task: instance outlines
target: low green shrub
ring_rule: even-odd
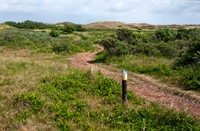
[[[184,113],[179,113],[172,110],[166,109],[155,104],[150,104],[144,103],[144,101],[138,98],[132,91],[128,91],[128,105],[124,106],[121,102],[121,86],[115,81],[109,78],[103,76],[99,73],[86,72],[80,71],[69,71],[68,74],[64,75],[49,76],[42,79],[41,82],[41,86],[37,92],[38,93],[24,93],[16,96],[15,99],[14,104],[19,111],[15,117],[17,120],[25,122],[25,120],[33,115],[37,118],[44,123],[52,123],[57,126],[59,130],[95,130],[99,129],[116,130],[186,130],[196,130],[200,129],[198,121],[188,116]]]
[[[135,35],[133,34],[132,30],[126,29],[118,29],[116,33],[117,37],[118,40],[121,41],[127,42],[129,44],[133,44],[132,41],[133,43],[133,39],[135,39]]]
[[[109,37],[105,37],[101,42],[106,52],[102,52],[96,55],[96,62],[112,63],[116,65],[121,68],[127,69],[134,72],[143,73],[153,75],[160,78],[164,78],[164,79],[182,86],[186,89],[198,90],[200,81],[198,75],[200,70],[192,67],[200,66],[200,45],[199,41],[200,31],[199,29],[181,29],[177,30],[169,29],[159,29],[155,31],[149,32],[134,31],[132,30],[121,29],[117,30],[116,34]],[[170,64],[164,63],[154,63],[150,62],[152,56],[158,59],[162,58],[165,59],[169,59],[169,61],[173,60],[174,62]],[[125,59],[132,55],[135,56],[140,56],[147,57],[150,59],[132,60]],[[151,63],[147,64],[141,64],[146,62],[147,60]],[[190,71],[190,67],[196,70],[194,71]],[[137,60],[141,65],[137,64]],[[180,73],[184,71],[186,73]]]
[[[161,51],[156,48],[154,44],[149,44],[151,43],[145,44],[147,43],[144,43],[136,45],[133,46],[130,54],[136,54],[134,55],[139,54],[144,54],[148,56],[162,56],[162,55]]]
[[[60,34],[61,33],[55,30],[53,30],[49,33],[50,35],[50,36],[54,37],[58,37]]]
[[[47,24],[40,22],[38,22],[27,20],[23,22],[17,22],[9,21],[5,22],[5,24],[18,28],[33,29],[59,29],[59,27],[55,25],[51,24]]]
[[[146,108],[137,108],[139,109],[129,108],[125,107],[117,103],[111,111],[107,110],[103,110],[100,112],[95,112],[92,116],[97,119],[101,120],[103,124],[105,124],[116,130],[116,129],[131,130],[192,130],[197,130],[200,128],[197,122],[196,122],[190,117],[186,117],[186,113],[178,113],[168,109],[166,110],[153,105],[149,106]]]
[[[164,29],[160,29],[156,30],[155,34],[158,40],[165,41],[163,42],[173,41],[175,38],[175,31],[171,29],[165,28]]]
[[[192,90],[190,89],[196,90],[200,90],[200,67],[198,66],[194,67],[193,67],[187,71],[186,72],[183,76],[182,82],[185,88],[185,89]]]
[[[66,23],[62,29],[63,32],[66,33],[70,34],[74,32],[75,31],[85,31],[86,29],[81,25],[74,24],[72,23],[68,23],[67,25]]]
[[[125,55],[130,53],[130,45],[127,44],[114,38],[110,37],[106,38],[101,41],[101,43],[108,54],[112,56],[116,56]]]
[[[153,38],[153,34],[146,33],[142,32],[133,32],[132,30],[124,29],[118,29],[115,37],[115,34],[114,36],[106,37],[100,42],[105,49],[109,56],[120,56],[130,54],[135,54],[133,55],[140,54],[144,54],[148,56],[155,56],[168,57],[172,58],[176,57],[178,53],[178,52],[184,47],[180,48],[181,45],[177,42],[172,41],[175,40],[174,35],[174,31],[172,30],[164,29],[156,31],[157,33],[157,40],[153,40],[155,36]],[[173,35],[168,38],[169,34]],[[186,45],[181,44],[184,46]]]
[[[105,51],[100,51],[102,52],[97,53],[95,57],[95,62],[101,62],[105,63],[107,59],[108,55]]]
[[[44,102],[40,99],[42,98],[39,98],[36,94],[28,93],[26,94],[22,94],[16,97],[15,99],[15,103],[18,104],[19,104],[26,107],[26,108],[31,109],[34,113],[39,112],[42,108],[44,104]]]
[[[196,39],[198,40],[194,40],[184,52],[182,52],[177,60],[176,65],[178,66],[182,66],[195,65],[199,65],[200,63],[200,43],[199,41],[200,39]]]
[[[36,114],[40,112],[41,112],[42,109],[44,105],[44,101],[42,100],[41,100],[40,96],[36,95],[38,94],[30,93],[26,93],[22,94],[19,94],[19,95],[15,97],[14,104],[16,108],[19,108],[19,110],[17,114],[16,113],[15,118],[19,121],[24,121],[28,118],[32,116],[30,115]]]
[[[141,73],[145,73],[159,76],[163,75],[164,76],[168,76],[172,74],[173,72],[173,70],[169,67],[165,65],[158,65],[156,66],[151,66],[153,67],[150,66],[136,67],[135,71]]]
[[[73,53],[86,51],[90,51],[95,49],[92,42],[87,40],[74,40],[67,37],[52,37],[48,35],[50,34],[38,32],[25,31],[13,30],[8,30],[0,32],[0,39],[1,41],[0,46],[4,46],[12,48],[16,48],[18,49],[22,48],[34,50],[41,52],[46,52],[51,53],[49,52],[62,53]]]
[[[200,34],[200,29],[196,28],[198,29],[179,29],[177,30],[176,39],[189,40],[191,40],[195,38],[198,38]]]

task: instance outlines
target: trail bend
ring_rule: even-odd
[[[200,119],[200,94],[196,92],[192,91],[185,91],[171,85],[163,83],[149,76],[128,72],[128,89],[136,93],[136,95],[150,102],[155,102],[165,106],[168,108],[172,108],[179,111],[183,111],[199,119]],[[121,70],[115,67],[98,64],[93,62],[96,54],[104,49],[102,47],[98,47],[99,49],[95,51],[91,52],[78,53],[68,58],[70,65],[74,68],[79,69],[90,70],[88,69],[95,70],[100,70],[102,74],[112,78],[120,83],[121,81]]]

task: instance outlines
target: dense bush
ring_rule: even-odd
[[[93,44],[91,41],[85,40],[76,40],[70,39],[66,37],[51,37],[49,34],[40,32],[23,31],[13,30],[8,30],[6,31],[0,32],[0,46],[4,46],[14,48],[23,48],[36,50],[42,52],[47,52],[66,53],[70,53],[87,51],[92,50],[94,49]],[[51,34],[54,35],[56,34]]]
[[[68,33],[72,33],[75,29],[75,27],[71,24],[67,25],[65,25],[63,29],[62,28],[63,32]]]
[[[174,42],[167,43],[163,42],[159,42],[159,43],[155,45],[156,44],[154,44],[157,50],[158,49],[160,51],[161,55],[162,56],[170,58],[173,58],[177,56],[179,52],[178,44],[177,44]]]
[[[46,28],[51,29],[57,29],[59,28],[55,25],[51,24],[47,24],[40,22],[36,22],[28,20],[27,20],[23,22],[11,22],[13,21],[4,22],[7,24],[14,27],[19,28],[34,29],[48,29]]]
[[[140,43],[142,44],[138,44],[133,46],[132,47],[130,51],[130,54],[136,54],[134,55],[139,54],[143,54],[151,56],[161,56],[161,52],[156,48],[154,44],[148,43],[150,44]]]
[[[32,29],[51,29],[55,31],[55,30],[59,31],[63,31],[65,33],[72,33],[74,31],[85,31],[85,28],[82,27],[82,25],[74,24],[73,23],[65,24],[64,27],[52,24],[47,24],[40,22],[38,22],[27,20],[23,22],[18,22],[8,21],[4,23],[6,24],[17,28]],[[56,34],[54,33],[51,35],[54,36],[53,34]]]
[[[182,84],[184,85],[185,89],[192,90],[190,89],[196,90],[200,90],[200,68],[199,66],[195,66],[195,67],[190,68],[192,69],[187,69],[188,70],[187,73],[185,73],[183,77]],[[186,68],[184,69],[186,70]]]
[[[200,38],[200,30],[196,29],[180,29],[176,31],[172,29],[159,29],[154,32],[148,32],[134,31],[127,29],[121,29],[117,30],[116,35],[111,36],[108,40],[108,38],[104,38],[101,42],[108,53],[109,54],[113,56],[116,55],[118,56],[128,54],[144,54],[148,56],[160,56],[164,57],[173,58],[177,56],[184,48],[189,46],[191,42],[189,41],[198,41],[198,35]],[[196,60],[198,59],[198,53],[196,53],[193,58]],[[198,49],[197,44],[194,48]]]
[[[176,39],[188,40],[192,40],[192,39],[200,37],[200,29],[179,29],[177,30]]]
[[[71,24],[68,24],[64,25],[64,27],[62,29],[63,32],[71,34],[69,33],[72,33],[74,31],[85,31],[85,27],[84,29],[81,25]]]
[[[60,34],[61,33],[55,30],[52,30],[50,33],[51,36],[54,37],[58,37]]]
[[[86,31],[86,29],[81,25],[76,25],[75,23],[74,27],[75,25],[75,31]]]
[[[15,48],[19,48],[36,49],[41,49],[46,48],[47,50],[49,44],[51,43],[51,38],[48,34],[39,32],[20,31],[17,30],[9,30],[1,32],[0,33],[0,38],[1,42],[0,44],[1,46],[5,46]]]
[[[132,44],[133,40],[135,37],[135,36],[131,30],[127,29],[121,29],[117,30],[117,34],[116,32],[117,38],[118,40],[127,42],[128,44]]]
[[[158,40],[161,40],[165,42],[172,41],[175,39],[175,31],[171,29],[163,28],[165,29],[158,29],[155,33]]]
[[[108,53],[109,54],[113,56],[116,56],[125,55],[131,52],[129,52],[130,48],[130,45],[129,45],[122,41],[120,41],[116,39],[111,37],[108,37],[104,39],[101,41],[101,45],[102,44],[104,48]]]
[[[175,42],[171,41],[167,43],[163,41],[166,39],[171,40],[171,38],[169,39],[167,35],[168,35],[171,30],[170,31],[166,30],[167,33],[163,35],[162,33],[165,32],[165,30],[160,30],[157,32],[161,32],[161,34],[158,39],[156,43],[152,43],[154,37],[152,37],[152,34],[150,34],[142,32],[134,32],[130,30],[126,29],[121,29],[117,31],[116,36],[118,37],[113,36],[108,38],[104,38],[101,42],[108,54],[114,56],[116,55],[117,56],[129,54],[144,54],[150,56],[154,56],[173,57],[177,56],[178,53],[180,49],[187,45],[185,44],[178,44],[182,42]],[[164,39],[162,41],[161,38],[162,35],[162,39]],[[183,46],[183,47],[179,47],[179,46]]]
[[[200,67],[199,69],[200,63],[200,44],[199,39],[195,40],[189,45],[190,46],[180,54],[179,58],[177,58],[175,65],[180,67],[181,66],[185,68],[186,72],[183,76],[182,83],[184,85],[185,89],[190,89],[199,90],[200,88]]]
[[[151,39],[153,39],[151,35],[152,34],[150,34],[143,32],[138,31],[133,33],[134,34],[134,38],[132,43],[134,44],[147,43],[153,43],[155,42]]]
[[[105,49],[106,53],[102,53],[97,56],[97,61],[100,61],[108,63],[113,63],[119,66],[118,67],[127,69],[131,71],[148,74],[161,77],[165,77],[174,83],[178,84],[182,86],[186,89],[198,90],[200,86],[200,79],[199,75],[200,69],[196,67],[200,66],[200,29],[178,29],[177,31],[170,29],[159,29],[154,32],[144,32],[134,31],[125,29],[121,29],[116,32],[116,34],[108,38],[104,38],[101,42]],[[147,57],[152,56],[157,58],[160,57],[176,61],[171,65],[162,64],[158,63],[155,65],[151,66],[151,64],[143,66],[142,65],[138,66],[134,66],[129,60],[124,60],[125,62],[123,65],[121,59],[125,55],[129,55],[127,54],[138,56],[142,55]],[[116,60],[111,60],[114,58]]]
[[[83,43],[84,43],[86,42],[80,43],[82,42],[73,42],[75,41],[71,42],[73,41],[69,42],[70,41],[66,42],[68,41],[62,42],[56,41],[58,42],[54,42],[52,45],[52,51],[58,53],[70,53],[79,52],[83,51],[84,48],[87,48],[87,45],[85,45],[86,46],[82,48],[81,45],[83,45]]]
[[[177,65],[185,66],[190,65],[194,65],[198,64],[199,66],[200,62],[200,39],[196,39],[198,40],[194,40],[184,52],[183,51],[181,55],[180,53],[180,56],[177,60]]]

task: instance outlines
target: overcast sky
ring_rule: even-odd
[[[100,21],[120,21],[128,23],[139,23],[162,24],[200,24],[200,0],[0,0],[0,22],[11,21],[19,21],[30,20],[43,22],[50,23],[54,23],[68,21],[73,22],[79,24],[83,24],[95,22]]]

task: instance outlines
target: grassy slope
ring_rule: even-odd
[[[179,130],[184,129],[200,129],[199,123],[197,121],[183,113],[178,113],[151,103],[147,103],[140,99],[130,92],[128,95],[129,102],[126,108],[120,104],[121,88],[115,81],[104,77],[100,74],[95,74],[88,72],[77,71],[70,69],[67,65],[67,61],[65,61],[65,57],[61,55],[33,53],[28,50],[14,50],[1,47],[0,58],[1,62],[0,69],[0,86],[1,90],[0,97],[1,104],[0,109],[0,123],[5,123],[0,125],[0,129],[17,130],[31,129],[44,130],[70,129],[75,130],[80,129],[107,130],[130,129],[140,130],[145,129],[158,129],[162,130],[177,129]]]
[[[0,46],[0,51],[0,104],[0,130],[59,130],[57,129],[66,130],[88,129],[97,130],[118,130],[123,129],[132,130],[130,129],[139,130],[151,129],[154,130],[168,130],[172,129],[181,130],[190,129],[199,130],[200,126],[199,122],[183,113],[179,113],[152,103],[145,102],[134,95],[133,93],[129,92],[128,94],[129,104],[125,107],[121,105],[121,88],[119,84],[112,80],[104,77],[99,73],[95,74],[88,72],[78,71],[74,70],[69,67],[65,56],[52,53],[45,54],[41,53],[35,53],[29,50],[23,49],[8,49],[4,46]],[[102,36],[101,32],[89,32],[89,33],[78,34],[80,38],[94,41],[98,41]],[[38,41],[36,33],[34,38]],[[29,37],[24,39],[29,41]],[[28,41],[29,44],[33,42]]]
[[[194,74],[199,74],[199,67],[192,67],[194,66],[188,67],[178,67],[178,68],[174,66],[175,59],[171,59],[162,57],[157,57],[142,55],[128,55],[117,57],[111,57],[107,56],[105,52],[101,52],[97,54],[96,58],[96,62],[102,62],[107,64],[111,64],[120,68],[121,68],[134,72],[143,74],[147,74],[153,76],[162,81],[165,82],[172,84],[174,84],[180,87],[182,87],[182,89],[188,89],[186,83],[185,85],[186,78],[191,76]],[[195,88],[194,89],[194,90],[199,92],[200,90]],[[192,89],[194,88],[189,88]]]

